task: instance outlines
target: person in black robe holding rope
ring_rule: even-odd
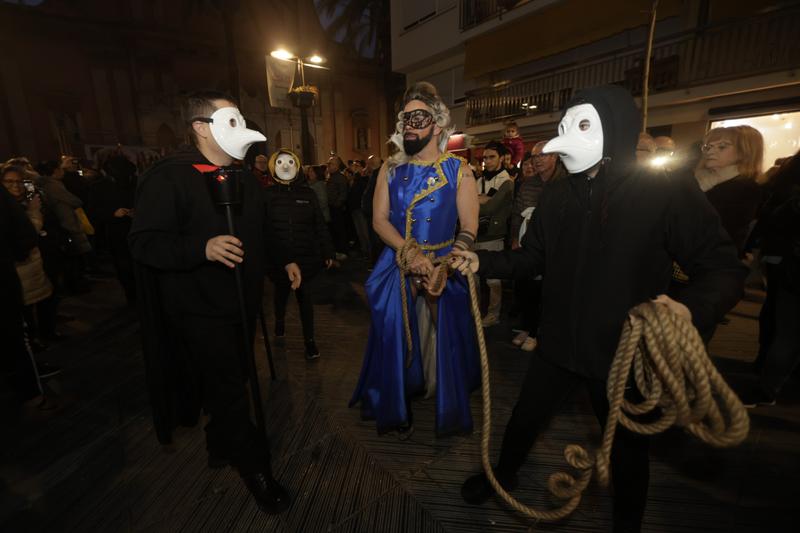
[[[651,298],[691,321],[701,333],[713,327],[741,298],[746,270],[738,260],[735,246],[722,228],[719,218],[696,184],[642,171],[636,167],[635,153],[641,121],[631,93],[620,87],[610,86],[581,90],[568,105],[559,126],[559,135],[545,146],[543,153],[558,153],[570,174],[544,191],[520,249],[497,252],[457,252],[452,265],[462,271],[495,278],[520,278],[543,274],[543,302],[538,334],[538,348],[532,359],[505,433],[495,475],[508,492],[517,486],[517,474],[542,428],[578,384],[587,388],[597,418],[604,425],[609,409],[605,384],[628,310]],[[638,532],[641,528],[649,480],[648,438],[618,426],[613,444],[611,467],[614,491],[614,532]],[[470,504],[483,504],[494,492],[484,473],[468,478],[462,486],[462,497]],[[665,295],[671,279],[673,259],[692,278],[679,303]]]
[[[263,512],[279,513],[289,508],[289,496],[272,475],[268,442],[250,420],[246,381],[247,358],[252,356],[252,334],[256,314],[260,310],[267,253],[286,259],[286,253],[267,240],[273,232],[266,226],[262,187],[250,172],[241,173],[241,203],[235,208],[236,235],[230,235],[224,212],[214,202],[206,174],[241,160],[250,144],[265,140],[262,134],[246,128],[244,119],[230,97],[213,91],[189,94],[182,111],[194,145],[156,163],[139,181],[129,244],[135,267],[143,336],[146,371],[157,436],[164,445],[170,442],[176,425],[196,425],[201,406],[211,419],[205,427],[210,467],[235,466]],[[249,323],[243,325],[233,266],[241,267],[245,314]],[[300,269],[285,259],[285,268],[294,289],[300,285]],[[242,332],[244,326],[250,337],[246,348]]]

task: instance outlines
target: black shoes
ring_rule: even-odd
[[[463,483],[461,490],[461,495],[465,502],[474,505],[480,505],[486,502],[495,492],[484,473],[480,473],[472,476]],[[495,476],[506,491],[513,491],[518,486],[518,479],[516,474],[505,475],[495,472]]]
[[[261,511],[268,514],[278,514],[287,510],[291,502],[288,492],[273,478],[271,474],[260,472],[241,477],[245,484],[255,499]]]
[[[305,356],[307,360],[312,360],[320,358],[320,353],[313,339],[305,340]]]

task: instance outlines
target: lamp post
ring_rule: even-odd
[[[270,52],[272,57],[282,60],[295,62],[300,73],[301,79],[301,85],[296,85],[291,88],[290,95],[293,105],[300,110],[301,118],[301,145],[304,164],[316,164],[316,157],[312,147],[312,142],[308,125],[308,110],[315,105],[319,92],[316,86],[306,84],[304,70],[306,66],[328,70],[330,69],[322,65],[326,60],[318,54],[314,54],[305,58],[299,57],[284,49],[280,49]]]

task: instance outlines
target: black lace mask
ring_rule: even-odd
[[[428,110],[421,109],[411,111],[402,113],[402,120],[404,128],[418,130],[426,128],[433,123],[433,116]]]

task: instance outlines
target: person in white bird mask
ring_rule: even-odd
[[[737,260],[736,250],[713,210],[697,186],[680,179],[654,179],[651,170],[636,164],[636,148],[642,121],[631,94],[621,87],[609,86],[581,90],[567,106],[558,127],[558,135],[544,146],[542,153],[557,153],[570,175],[552,183],[542,195],[518,249],[502,251],[455,252],[454,268],[500,279],[520,279],[542,275],[542,305],[536,347],[504,435],[495,475],[505,490],[514,490],[520,482],[517,475],[542,429],[578,387],[586,390],[597,418],[603,425],[609,412],[606,383],[623,324],[632,308],[652,298],[695,326],[701,333],[710,331],[741,296],[746,270]],[[644,514],[649,482],[648,438],[620,426],[616,430],[610,462],[613,487],[613,532],[639,533]],[[467,479],[462,486],[461,496],[470,504],[482,504],[495,492],[482,472]],[[677,295],[670,293],[673,261],[689,271],[691,283]],[[638,403],[642,399],[631,390],[625,399]]]
[[[265,435],[252,425],[246,385],[246,357],[252,357],[252,335],[246,348],[242,332],[252,332],[257,311],[261,309],[264,276],[268,260],[280,265],[281,273],[293,290],[300,286],[300,270],[280,243],[270,241],[270,232],[266,231],[263,188],[254,175],[237,164],[252,144],[266,139],[261,133],[247,128],[245,119],[229,96],[218,92],[200,92],[187,95],[182,110],[191,144],[157,162],[139,179],[135,214],[128,240],[136,268],[144,353],[156,436],[163,445],[172,441],[172,431],[179,425],[193,425],[203,411],[210,417],[205,429],[209,468],[219,468],[229,464],[236,468],[261,510],[269,514],[287,510],[291,497],[272,476],[269,448]],[[240,187],[234,188],[231,226],[223,209],[215,203],[212,187],[213,180],[220,183],[235,175]],[[244,313],[242,317],[233,266],[241,272]]]
[[[194,128],[195,123],[208,123],[208,131],[220,149],[233,159],[240,160],[244,159],[247,150],[253,143],[266,141],[266,137],[260,132],[246,128],[246,122],[239,109],[226,102],[208,117],[198,116],[190,118],[190,122],[196,135],[202,135],[203,131],[201,128]]]

